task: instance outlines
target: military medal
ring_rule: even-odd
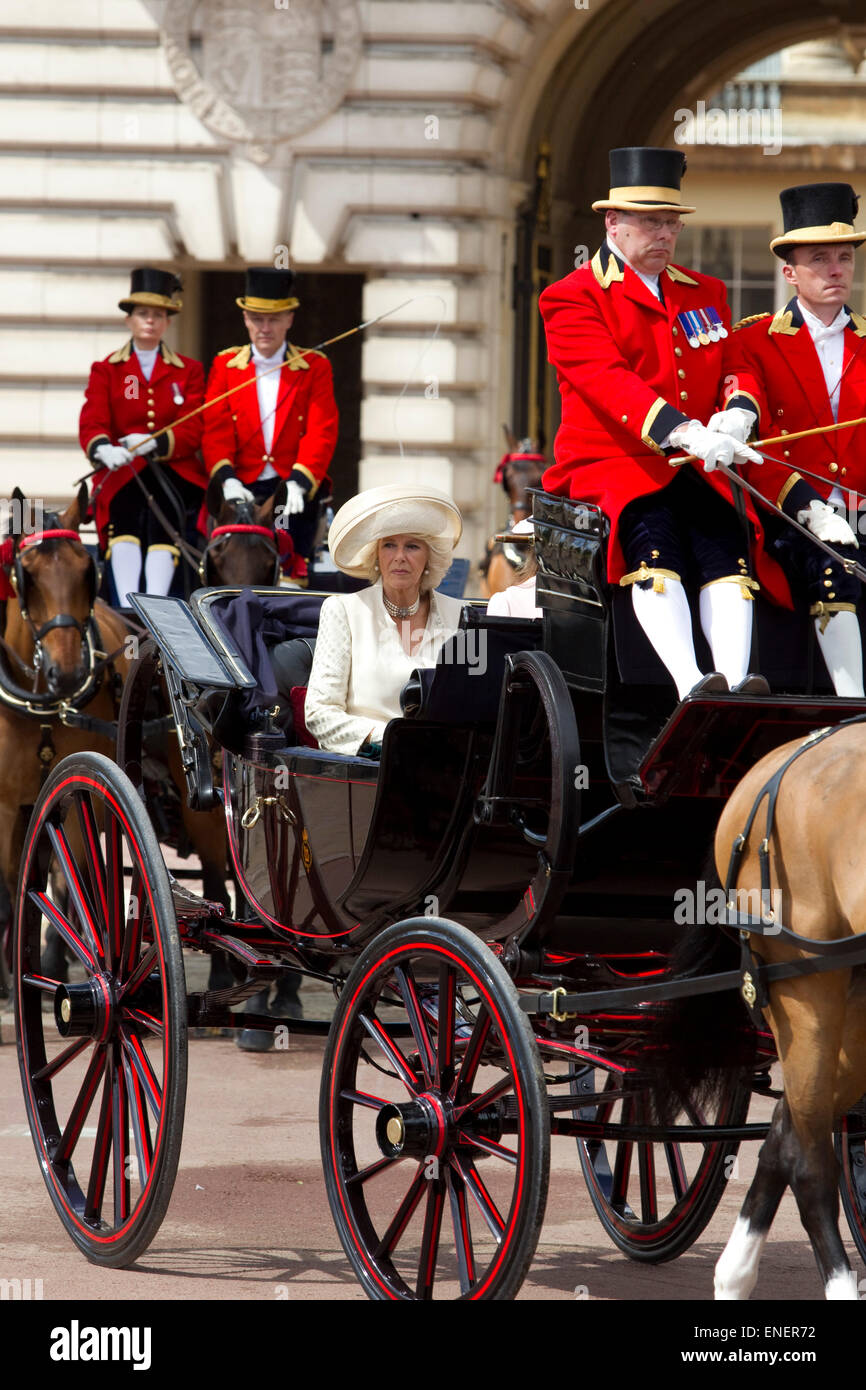
[[[688,311],[683,311],[678,314],[678,319],[682,327],[690,346],[696,349],[699,345],[699,339],[691,316]]]
[[[185,399],[179,388],[178,384],[176,382],[172,382],[172,392],[174,403],[179,406],[183,404]]]
[[[701,308],[698,312],[706,332],[708,334],[711,341],[716,342],[719,340],[719,335],[716,327],[710,318],[708,310]]]
[[[701,317],[701,310],[691,311],[691,317],[696,326],[698,338],[700,343],[705,346],[709,345],[711,340],[709,335],[704,329]]]
[[[710,318],[711,322],[715,325],[718,338],[723,339],[728,338],[728,331],[725,327],[716,309],[709,306],[706,312]]]

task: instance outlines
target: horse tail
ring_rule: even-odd
[[[756,1036],[738,989],[731,988],[713,993],[687,996],[669,1001],[658,1012],[646,1058],[652,1086],[652,1108],[660,1124],[671,1124],[686,1106],[710,1111],[720,1100],[730,1084],[732,1072],[746,1072],[755,1065]],[[678,977],[696,977],[737,969],[740,959],[739,944],[716,924],[694,924],[686,928],[670,958],[671,972]],[[710,855],[703,875],[707,892],[722,887]]]

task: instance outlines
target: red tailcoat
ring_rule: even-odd
[[[757,438],[775,437],[834,423],[827,385],[813,341],[795,297],[774,316],[767,314],[739,325],[725,345],[725,403],[758,410]],[[791,516],[817,496],[825,501],[836,484],[848,500],[849,489],[866,493],[866,425],[788,443],[782,438],[766,447],[779,462],[746,465],[745,475],[750,483]],[[849,311],[849,322],[844,332],[844,352],[838,410],[839,421],[866,415],[866,319]],[[857,514],[857,496],[848,511]],[[801,467],[810,471],[803,476],[797,470]]]
[[[79,423],[79,443],[92,462],[99,444],[117,445],[122,437],[132,433],[151,434],[201,405],[204,397],[204,375],[201,362],[180,356],[161,344],[149,382],[143,375],[132,342],[92,366]],[[201,441],[202,417],[197,416],[183,425],[170,429],[158,439],[157,460],[188,480],[205,486],[206,476],[196,451]],[[102,469],[92,482],[97,527],[104,538],[110,499],[154,456],[151,452],[115,470]]]
[[[326,475],[338,435],[338,411],[334,397],[331,365],[321,353],[311,350],[304,356],[296,356],[301,350],[287,344],[286,365],[281,370],[273,437],[270,453],[265,448],[250,344],[224,350],[214,359],[207,386],[208,401],[245,382],[250,382],[227,399],[206,409],[202,448],[209,477],[221,467],[230,466],[243,484],[253,482],[269,462],[282,478],[290,477],[312,495]]]
[[[659,277],[665,302],[661,303],[640,278],[604,245],[592,260],[541,293],[540,306],[546,329],[549,360],[556,369],[562,400],[562,422],[554,446],[555,463],[543,475],[544,489],[599,505],[609,518],[608,578],[616,583],[628,570],[617,535],[619,516],[628,502],[665,487],[675,476],[661,446],[672,429],[690,418],[705,422],[717,408],[722,383],[724,339],[693,348],[677,316],[680,312],[713,308],[727,329],[731,322],[722,281],[671,265]],[[763,552],[763,529],[753,509],[746,504],[756,541],[756,570],[759,581],[779,602],[788,602],[786,582],[778,565]],[[703,478],[730,503],[730,483],[714,473],[704,475],[701,463],[694,464]]]

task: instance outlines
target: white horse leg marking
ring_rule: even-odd
[[[741,1215],[738,1218],[730,1238],[716,1265],[714,1287],[716,1301],[747,1300],[757,1283],[759,1261],[769,1231],[752,1231],[749,1220]]]
[[[858,1295],[857,1282],[853,1271],[849,1270],[836,1270],[830,1276],[825,1286],[825,1297],[827,1301],[858,1301]]]

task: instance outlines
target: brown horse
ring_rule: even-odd
[[[14,520],[4,540],[0,563],[7,591],[0,666],[0,936],[9,925],[12,912],[7,890],[14,890],[25,828],[21,810],[33,804],[54,761],[86,748],[113,755],[115,742],[110,729],[115,719],[120,684],[128,670],[130,631],[123,619],[95,597],[98,584],[96,565],[77,535],[88,503],[86,485],[62,514],[46,513],[35,532]],[[61,721],[67,703],[98,724],[88,729],[68,727]],[[17,487],[12,495],[19,518],[32,510]]]
[[[287,529],[280,527],[287,490],[285,481],[281,479],[272,495],[262,503],[226,501],[218,484],[210,484],[206,496],[207,509],[213,521],[199,569],[199,575],[203,584],[234,586],[275,586],[279,584],[281,563],[287,551],[291,553],[291,543]]]
[[[527,439],[520,441],[506,428],[505,432],[510,450],[502,457],[492,480],[500,483],[508,496],[510,505],[508,529],[512,529],[516,523],[532,515],[532,504],[529,489],[540,487],[543,472],[547,461],[533,440]],[[507,588],[515,582],[515,564],[506,551],[501,541],[491,537],[487,544],[486,554],[479,567],[481,579],[481,596],[486,598]]]
[[[761,1252],[783,1193],[790,1184],[815,1255],[827,1300],[857,1299],[857,1287],[838,1231],[839,1169],[833,1149],[833,1122],[853,1108],[866,1091],[866,974],[862,965],[770,981],[764,1016],[774,1036],[785,1084],[736,1226],[716,1266],[715,1289],[718,1300],[747,1299],[755,1286]],[[771,965],[808,957],[807,950],[784,940],[779,925],[816,944],[866,933],[866,885],[859,853],[859,835],[865,823],[858,774],[866,757],[866,723],[851,723],[827,735],[789,743],[766,756],[739,783],[720,818],[715,841],[716,866],[725,880],[732,847],[745,832],[737,884],[739,911],[756,911],[762,889],[759,850],[767,833],[765,796],[747,833],[749,814],[767,783],[799,749],[803,750],[781,777],[769,841],[770,889],[774,914],[764,935],[750,933],[753,954]],[[733,992],[728,993],[727,1018],[707,1013],[706,999],[675,1007],[667,1029],[692,1056],[679,1059],[693,1080],[705,1079],[722,1058],[700,1067],[694,1053],[704,1048],[705,1059],[721,1044],[733,1049],[743,1006]],[[693,1031],[681,1025],[690,1008],[699,1024]],[[721,963],[718,946],[713,961],[705,955],[702,969]],[[730,950],[732,944],[716,929],[715,938]]]

